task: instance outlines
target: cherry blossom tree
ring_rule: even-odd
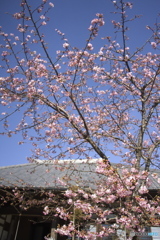
[[[0,79],[0,85],[1,103],[6,110],[2,114],[1,121],[4,127],[4,133],[10,137],[22,131],[23,140],[19,144],[29,140],[33,146],[33,155],[27,159],[32,162],[36,159],[44,159],[56,162],[60,159],[85,159],[89,161],[93,158],[98,158],[96,173],[104,178],[95,189],[84,189],[80,187],[70,186],[63,195],[67,202],[54,209],[50,200],[44,207],[44,214],[52,216],[56,215],[68,222],[56,230],[61,234],[73,236],[77,235],[86,239],[95,239],[95,236],[100,238],[116,231],[117,226],[122,229],[135,230],[139,231],[146,225],[159,225],[156,216],[159,210],[157,195],[152,200],[143,196],[148,193],[149,183],[148,179],[150,167],[159,167],[159,147],[160,143],[159,128],[160,119],[159,112],[160,100],[159,96],[160,86],[159,76],[160,70],[158,50],[160,41],[159,35],[159,25],[155,23],[153,27],[147,26],[150,36],[141,47],[137,47],[135,51],[130,50],[128,34],[128,24],[138,16],[131,18],[126,14],[132,7],[132,3],[121,0],[112,2],[115,8],[114,14],[119,16],[119,20],[111,20],[117,37],[104,36],[101,47],[98,51],[94,51],[96,39],[100,29],[105,24],[103,14],[97,13],[88,29],[88,38],[83,48],[72,47],[69,41],[60,30],[56,30],[62,40],[62,50],[58,50],[55,59],[49,49],[42,30],[49,20],[47,16],[54,4],[45,0],[35,9],[30,6],[29,1],[25,0],[21,4],[21,11],[12,16],[19,21],[16,34],[9,34],[1,31],[1,36],[4,42],[1,46],[2,66],[3,73]],[[97,233],[79,227],[83,221],[88,222],[92,217],[99,226]],[[124,168],[121,172],[110,164],[117,159],[127,165],[131,168]],[[16,126],[10,125],[10,120],[15,114],[17,121]],[[112,224],[109,217],[112,213],[115,217]],[[100,225],[103,223],[111,223],[108,228]]]

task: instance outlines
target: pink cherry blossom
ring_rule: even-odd
[[[91,43],[88,43],[87,48],[89,50],[93,50],[93,47]]]
[[[46,206],[44,208],[43,214],[44,212],[44,215],[48,215],[49,213],[49,208],[50,207]]]
[[[49,2],[49,5],[52,7],[54,7],[54,4],[51,2]]]
[[[154,48],[158,47],[157,46],[156,42],[151,42],[151,46]]]
[[[69,46],[69,44],[68,43],[64,43],[63,46],[63,48],[68,48]]]
[[[47,24],[46,21],[44,21],[40,24],[42,25],[46,25]]]

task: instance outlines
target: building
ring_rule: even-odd
[[[92,160],[88,161],[84,160],[78,160],[72,161],[68,160],[51,162],[49,161],[41,161],[39,160],[32,163],[4,167],[0,167],[0,194],[1,198],[0,217],[0,240],[43,240],[45,236],[49,236],[53,239],[62,240],[68,238],[65,236],[56,235],[55,230],[57,224],[63,224],[63,222],[60,218],[51,219],[43,214],[45,199],[45,192],[50,193],[54,193],[61,202],[61,195],[69,186],[77,185],[83,188],[94,188],[97,183],[103,181],[104,176],[96,173],[96,164],[97,160]],[[139,239],[146,240],[156,240],[160,239],[160,229],[156,228],[152,229],[150,228],[150,235],[145,235],[139,236]],[[160,183],[150,174],[151,185],[149,190],[151,195],[156,195],[160,188]],[[22,208],[23,204],[23,198],[28,199],[26,209]],[[19,202],[18,197],[19,191],[24,193],[23,197]],[[154,170],[154,172],[160,176],[160,170]],[[119,169],[124,168],[125,167],[119,164]],[[105,239],[108,240],[113,239],[112,236]],[[63,183],[67,181],[67,185]]]

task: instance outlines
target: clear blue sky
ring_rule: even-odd
[[[84,47],[85,42],[89,35],[88,28],[90,24],[90,21],[94,18],[96,13],[103,13],[105,20],[105,26],[101,30],[100,34],[103,36],[109,36],[113,35],[114,30],[110,21],[116,18],[110,12],[114,10],[113,5],[110,0],[53,0],[55,7],[51,11],[49,15],[51,20],[47,27],[45,31],[46,39],[51,52],[53,52],[53,58],[54,58],[56,50],[60,50],[62,43],[59,38],[55,32],[56,28],[60,30],[66,34],[67,37],[72,46]],[[130,25],[131,31],[130,36],[131,40],[130,43],[130,47],[134,49],[140,46],[149,35],[149,31],[145,29],[145,25],[153,25],[156,20],[160,6],[160,0],[132,0],[134,5],[132,10],[130,10],[131,16],[138,15],[142,15],[142,17]],[[30,155],[30,144],[25,144],[21,146],[17,144],[21,139],[21,135],[17,135],[11,138],[0,136],[0,166],[19,164],[27,162],[26,157]],[[18,22],[13,20],[11,16],[14,13],[19,11],[19,6],[20,0],[1,0],[0,5],[0,24],[3,28],[5,32],[10,32],[14,33],[16,26]],[[36,6],[37,2],[41,2],[38,0],[32,0],[30,4]],[[98,49],[100,45],[100,38],[97,42]],[[6,14],[4,13],[9,12]]]

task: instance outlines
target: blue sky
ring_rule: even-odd
[[[81,49],[85,44],[87,37],[88,39],[89,33],[88,28],[92,19],[94,18],[96,13],[104,13],[105,25],[100,31],[100,36],[113,36],[114,30],[112,27],[111,20],[115,19],[116,15],[111,15],[111,12],[114,10],[112,2],[109,0],[52,0],[55,6],[49,14],[50,19],[51,19],[48,25],[44,30],[46,38],[50,52],[53,52],[53,57],[54,59],[56,50],[61,49],[62,43],[59,36],[55,32],[56,28],[60,30],[66,34],[66,37],[72,46],[77,46]],[[144,27],[148,25],[154,26],[153,25],[156,20],[160,6],[160,0],[133,0],[133,8],[130,12],[131,16],[138,15],[142,15],[141,18],[130,24],[130,29],[131,29],[129,42],[131,49],[135,49],[143,44],[146,38],[150,36],[150,32]],[[21,135],[17,135],[10,138],[4,136],[0,136],[0,151],[1,155],[0,160],[0,166],[19,164],[27,162],[26,157],[30,155],[30,151],[31,147],[29,143],[21,146],[17,144],[21,139]],[[14,33],[18,22],[12,19],[12,14],[19,11],[19,6],[20,0],[1,0],[0,7],[0,24],[5,32],[10,32]],[[101,46],[100,37],[96,41],[97,50]],[[30,1],[32,6],[36,6],[39,1]]]

